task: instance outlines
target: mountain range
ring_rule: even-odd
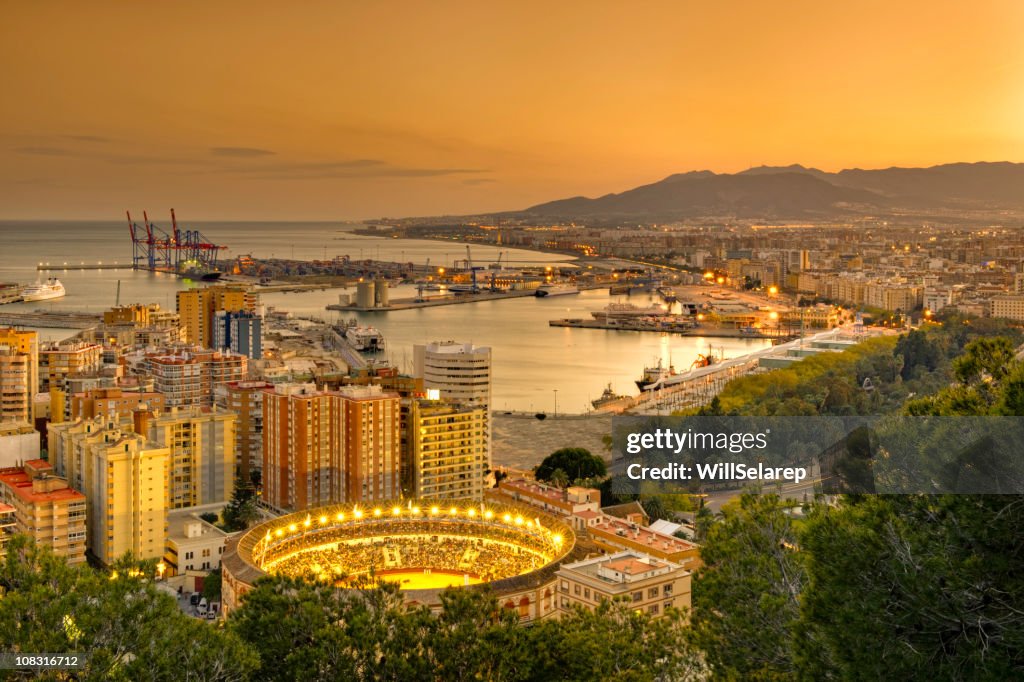
[[[735,174],[720,174],[709,171],[695,171],[671,175],[658,182],[595,198],[575,197],[548,202],[527,208],[522,214],[558,218],[576,219],[622,217],[651,220],[656,219],[727,215],[743,218],[810,218],[887,210],[932,211],[992,209],[1024,210],[1024,163],[996,162],[946,164],[924,168],[848,169],[837,172],[828,172],[799,165],[755,167]]]

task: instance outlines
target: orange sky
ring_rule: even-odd
[[[0,17],[0,217],[119,218],[126,208],[161,212],[172,206],[189,219],[331,219],[504,210],[577,194],[600,195],[694,168],[732,172],[752,165],[800,163],[828,169],[986,160],[1024,160],[1024,2],[923,0],[830,2],[821,0],[609,3],[365,2],[20,2],[5,0]]]

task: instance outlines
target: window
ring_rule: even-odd
[[[638,602],[642,601],[643,597],[643,592],[641,591],[637,591],[639,592],[634,592],[632,595],[632,601],[634,602]]]
[[[574,587],[574,595],[579,596],[581,592],[581,588],[579,584],[575,584]]]
[[[658,597],[659,595],[659,591],[657,587],[653,587],[648,589],[648,598],[650,599],[654,599]]]
[[[663,590],[663,592],[664,596],[668,596],[672,595],[673,591],[673,587],[671,583],[664,585]]]
[[[648,607],[648,613],[654,615],[658,614],[659,610],[659,606],[657,604],[653,604]]]

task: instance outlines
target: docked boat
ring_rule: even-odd
[[[671,287],[666,286],[662,286],[657,289],[658,293],[666,303],[673,303],[677,301],[677,296],[675,290]]]
[[[660,358],[654,367],[645,367],[641,378],[635,382],[641,392],[654,389],[659,386],[666,379],[677,374],[673,365],[665,366]]]
[[[616,394],[612,388],[610,381],[599,398],[591,401],[592,406],[597,409],[605,405],[619,401],[625,397],[618,394]]]
[[[59,280],[55,278],[50,278],[45,282],[40,282],[27,286],[22,290],[21,297],[24,302],[47,300],[64,297],[66,294],[65,288]]]
[[[461,293],[475,293],[479,292],[479,288],[477,285],[467,284],[454,284],[447,287],[449,292],[458,294]]]
[[[666,314],[666,307],[657,304],[646,307],[640,307],[630,303],[611,303],[600,311],[593,311],[592,315],[595,319],[602,320],[631,318],[661,316]]]
[[[216,269],[201,265],[192,265],[182,269],[181,274],[183,277],[194,280],[207,281],[217,281],[222,277],[223,273]]]
[[[577,286],[570,284],[561,283],[557,284],[543,284],[535,291],[535,297],[545,297],[579,294],[580,290]]]
[[[351,326],[345,332],[345,337],[349,342],[357,351],[374,353],[383,351],[385,344],[383,336],[379,331],[372,327],[367,327]]]

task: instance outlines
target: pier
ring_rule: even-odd
[[[100,315],[84,313],[57,311],[44,311],[40,310],[32,312],[0,312],[0,325],[20,327],[54,328],[85,329],[97,326],[102,319]]]
[[[348,305],[332,304],[325,307],[329,310],[351,312],[383,312],[416,309],[452,305],[530,297],[535,297],[536,289],[524,289],[492,291],[482,288],[478,293],[462,293],[444,296],[416,298],[395,299],[386,306],[374,307],[366,307],[353,304]],[[606,284],[585,284],[577,285],[580,290],[607,288]]]
[[[667,319],[662,321],[647,319],[632,320],[628,319],[614,320],[559,319],[549,321],[549,326],[588,329],[666,333],[690,336],[721,338],[743,338],[766,339],[793,338],[788,332],[773,333],[776,329],[769,329],[752,333],[735,328],[704,326],[695,326],[682,320]]]

